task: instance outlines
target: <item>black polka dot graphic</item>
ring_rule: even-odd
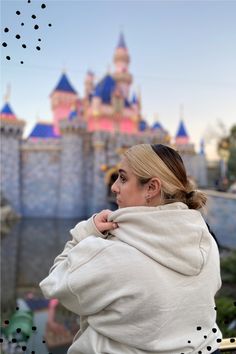
[[[5,324],[9,324],[9,320],[5,320],[4,322]]]
[[[39,29],[39,27],[40,26],[36,25],[34,27],[35,30]]]
[[[202,327],[198,326],[195,328],[199,331],[202,329],[200,328]]]
[[[17,328],[16,331],[18,333],[22,332],[21,331],[21,328]]]
[[[50,23],[47,25],[50,27],[53,25]]]
[[[16,11],[16,14],[19,15],[21,14],[20,11]]]
[[[36,19],[36,15],[32,14],[34,15],[30,16],[34,19]]]
[[[216,328],[212,328],[212,332],[215,333],[217,332],[217,329]]]
[[[6,59],[9,60],[10,60],[10,56],[6,56]]]
[[[24,23],[22,21],[21,26],[24,26]]]
[[[46,7],[47,6],[43,3],[41,6],[42,9],[45,9]]]
[[[25,48],[27,47],[26,44],[22,44],[22,47]]]
[[[3,341],[2,337],[1,339],[0,337],[0,343],[4,342]]]
[[[201,350],[200,352],[199,350],[198,354],[202,354]]]
[[[191,343],[190,339],[189,341],[188,339],[188,343]]]
[[[38,330],[37,329],[36,326],[33,326],[32,329],[34,331]]]
[[[16,311],[20,310],[19,309],[19,307],[16,307]]]
[[[219,343],[223,340],[220,338],[219,337],[216,341],[218,342],[216,343]]]
[[[205,340],[207,337],[207,335],[204,335]]]
[[[207,346],[207,350],[210,351],[211,351],[211,346]]]
[[[230,340],[231,343],[234,343],[235,341],[234,337],[233,339],[232,337]]]
[[[22,61],[19,63],[23,64],[25,62]]]
[[[18,39],[22,38],[21,37],[18,33],[15,37]]]
[[[22,346],[22,350],[25,351],[26,351],[27,347],[26,346]]]
[[[9,30],[6,26],[6,28],[4,28],[4,32],[7,32],[5,33],[9,32]]]
[[[41,41],[41,38],[38,38],[38,41]]]
[[[31,354],[35,354],[35,351],[31,351]]]
[[[36,46],[36,49],[39,51],[42,49],[38,46]]]
[[[3,42],[2,45],[3,47],[7,47],[7,43],[5,42]]]
[[[31,337],[27,335],[26,338],[29,339]]]
[[[13,343],[16,343],[17,341],[14,337],[12,340]]]
[[[217,310],[217,307],[214,307],[214,310]]]
[[[31,0],[28,0],[28,3],[31,3]]]
[[[43,339],[42,343],[46,343],[45,339],[44,341]]]

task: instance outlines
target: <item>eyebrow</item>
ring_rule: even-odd
[[[127,174],[127,172],[125,170],[121,169],[118,170],[119,173],[123,173]]]

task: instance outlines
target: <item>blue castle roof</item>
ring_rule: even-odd
[[[43,123],[37,123],[33,129],[30,135],[28,136],[31,138],[58,138],[58,137],[54,132],[53,128],[53,124]]]
[[[139,123],[139,131],[145,131],[148,127],[148,125],[146,121],[145,120],[141,120]]]
[[[68,118],[70,121],[74,120],[77,116],[78,114],[76,109],[75,109],[71,110],[71,112],[69,114]]]
[[[103,103],[107,103],[107,104],[111,103],[111,97],[116,85],[116,81],[108,74],[96,85],[94,93],[94,96],[99,97],[100,97]]]
[[[3,114],[7,115],[11,115],[15,116],[15,115],[9,103],[5,103],[5,104],[2,109],[0,113]]]
[[[152,127],[152,130],[159,130],[159,129],[163,130],[163,129],[162,125],[158,122],[155,122]]]
[[[181,120],[180,123],[179,127],[177,131],[176,137],[188,137],[188,136],[183,120]]]
[[[69,80],[66,75],[67,74],[63,73],[57,85],[53,91],[53,92],[56,91],[60,91],[73,93],[77,94],[76,90],[73,87],[69,81]]]
[[[127,48],[126,45],[123,33],[121,31],[119,38],[117,46],[117,48],[122,48],[126,49]]]
[[[132,99],[132,104],[137,104],[138,102],[138,100],[135,93],[134,92]]]

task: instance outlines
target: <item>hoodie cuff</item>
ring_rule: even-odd
[[[94,221],[94,217],[98,214],[95,214],[86,221],[79,222],[74,228],[70,230],[70,232],[76,242],[79,242],[89,236],[94,236],[103,238],[107,237],[107,234],[109,233],[101,233],[97,228]]]

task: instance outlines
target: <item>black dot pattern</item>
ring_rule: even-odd
[[[9,60],[11,59],[10,56],[6,56],[6,59]]]
[[[211,346],[207,346],[207,350],[210,351],[211,351],[212,347],[211,349]]]
[[[233,339],[232,337],[230,340],[231,343],[234,343],[235,341],[234,337]]]
[[[15,37],[18,39],[22,38],[21,37],[18,33]]]
[[[217,329],[216,328],[212,328],[212,332],[215,333],[217,332]]]
[[[32,328],[33,331],[36,331],[37,329],[36,325],[35,327],[34,325]]]
[[[6,26],[6,28],[4,28],[4,32],[6,33],[10,31],[9,30]]]
[[[24,26],[24,23],[22,21],[21,26]]]
[[[21,331],[21,328],[17,328],[16,331],[18,333],[22,332]]]
[[[21,14],[20,11],[16,11],[16,14],[19,15]]]
[[[223,340],[221,338],[217,338],[216,342],[219,343]]]
[[[202,329],[201,326],[197,326],[196,329],[199,331]]]
[[[36,24],[34,27],[35,30],[39,29],[39,26]]]
[[[42,49],[38,46],[36,46],[36,48],[38,51]]]
[[[42,9],[45,9],[46,7],[47,6],[43,3],[41,6]]]
[[[3,42],[2,45],[3,47],[7,47],[7,43],[5,42]]]
[[[33,14],[31,17],[33,18],[31,19],[36,19],[36,15]]]
[[[19,63],[24,64],[24,62],[22,61]]]
[[[22,44],[22,47],[25,48],[27,47],[26,44]]]

